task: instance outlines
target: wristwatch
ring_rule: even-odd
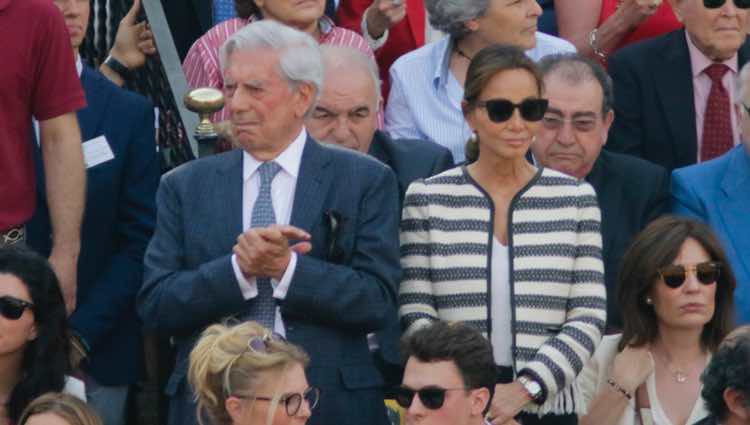
[[[523,386],[528,393],[531,398],[534,402],[539,402],[543,394],[542,388],[540,384],[534,380],[527,377],[527,376],[522,375],[518,377],[518,380]]]
[[[118,74],[124,79],[130,78],[132,75],[132,71],[119,61],[111,55],[109,55],[104,62],[108,67]]]

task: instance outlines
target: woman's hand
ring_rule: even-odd
[[[492,425],[510,425],[515,424],[514,418],[521,410],[525,405],[531,401],[531,397],[520,382],[516,381],[509,384],[497,384],[495,388],[495,393],[493,397],[488,415],[488,419]]]
[[[640,347],[636,348],[627,346],[624,350],[616,355],[613,364],[611,379],[631,395],[633,395],[638,387],[645,382],[648,377],[654,370],[654,361],[648,346]]]
[[[618,6],[617,11],[622,17],[625,22],[633,29],[638,26],[656,12],[661,4],[662,0],[623,0]]]

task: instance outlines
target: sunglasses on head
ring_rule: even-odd
[[[395,398],[398,404],[403,408],[408,409],[411,405],[416,393],[418,395],[422,405],[428,409],[433,410],[439,409],[443,406],[445,399],[445,395],[447,391],[465,391],[467,388],[452,388],[426,387],[418,390],[414,390],[406,387],[397,387],[395,391]]]
[[[703,0],[703,4],[705,8],[710,9],[716,9],[721,7],[725,4],[726,0]],[[750,8],[750,0],[733,0],[736,7],[740,9],[746,9]]]
[[[26,308],[32,309],[33,305],[32,303],[9,296],[2,296],[0,299],[0,314],[7,319],[12,320],[16,320],[20,318],[23,314]]]
[[[488,116],[490,120],[496,123],[505,122],[511,118],[516,108],[519,109],[521,116],[524,120],[536,122],[541,120],[547,110],[548,104],[548,100],[539,98],[530,98],[524,100],[520,103],[516,104],[506,99],[493,99],[485,101],[480,101],[476,102],[476,106],[487,110]]]
[[[715,283],[720,276],[721,267],[721,263],[717,262],[708,261],[686,267],[681,265],[672,265],[661,268],[658,272],[665,284],[671,288],[678,288],[685,282],[688,272],[695,273],[697,280],[704,285],[709,285]]]

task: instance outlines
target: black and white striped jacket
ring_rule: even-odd
[[[600,214],[594,189],[588,184],[550,169],[540,169],[532,180],[515,196],[510,204],[508,230],[510,266],[512,352],[516,374],[528,374],[542,385],[546,401],[540,406],[530,406],[528,410],[539,413],[571,413],[579,411],[578,391],[573,381],[599,344],[606,320],[606,300],[601,249]],[[407,333],[434,320],[470,322],[488,336],[492,332],[490,315],[491,289],[489,285],[494,213],[492,200],[471,177],[463,166],[430,178],[412,183],[406,193],[401,228],[401,262],[403,274],[399,298],[399,316]]]

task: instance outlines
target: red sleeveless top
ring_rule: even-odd
[[[663,0],[657,11],[643,22],[633,31],[624,38],[618,45],[615,50],[629,44],[649,38],[657,36],[682,28],[682,24],[677,19],[672,9],[667,0]],[[602,0],[602,6],[598,24],[600,25],[615,12],[617,8],[618,0]]]

